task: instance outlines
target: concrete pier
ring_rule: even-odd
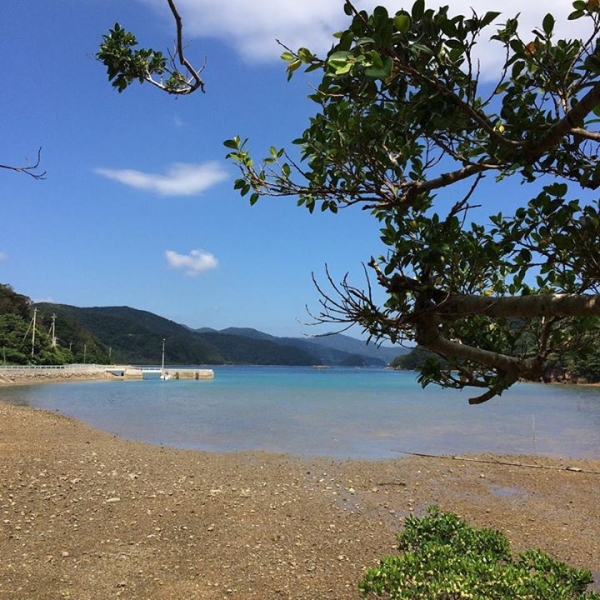
[[[209,380],[214,379],[214,371],[211,369],[164,369],[162,375],[162,379],[167,380]]]
[[[148,378],[155,378],[159,377],[163,380],[209,380],[214,379],[214,371],[211,369],[185,368],[175,368],[169,367],[162,369],[159,367],[145,367],[125,366],[110,370],[117,378],[121,377],[126,380],[140,380]]]
[[[85,365],[28,365],[0,366],[0,385],[9,385],[17,383],[40,383],[57,381],[96,380],[104,379],[116,381],[133,380],[140,380],[152,378],[167,380],[214,380],[214,373],[212,369],[200,368],[146,367],[127,365],[107,365],[87,364]]]

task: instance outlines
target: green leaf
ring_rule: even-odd
[[[377,52],[373,50],[368,53],[369,60],[370,58],[372,65],[372,66],[380,69],[383,68],[383,61],[381,55]]]
[[[382,22],[388,19],[389,19],[389,14],[387,10],[384,6],[376,6],[373,11],[373,14],[376,18],[381,20]]]
[[[315,59],[316,58],[312,52],[306,48],[304,47],[300,47],[297,52],[298,58],[302,60],[304,62],[309,62]]]
[[[299,60],[295,60],[288,64],[287,69],[286,68],[288,75],[288,80],[292,77],[293,73],[302,65],[302,61],[298,59]]]
[[[389,57],[385,56],[382,62],[379,56],[379,64],[365,69],[365,75],[372,78],[382,80],[387,79],[391,75],[393,68],[393,60]]]
[[[393,21],[396,29],[399,33],[405,34],[409,31],[411,23],[411,19],[408,15],[402,14],[403,15],[398,15],[394,17]]]
[[[424,15],[425,9],[425,4],[424,0],[416,0],[413,5],[411,13],[412,13],[412,17],[413,21],[420,21]]]
[[[453,39],[449,39],[444,42],[447,47],[453,49],[463,51],[460,53],[464,53],[465,47],[465,43],[458,40]]]
[[[485,27],[494,21],[501,13],[500,12],[492,11],[488,11],[480,20],[480,26],[481,28]]]
[[[553,31],[555,23],[555,19],[552,14],[548,13],[544,18],[542,24],[544,32],[547,36],[551,35]]]
[[[331,54],[328,58],[328,65],[335,70],[336,74],[340,74],[344,72],[348,72],[352,67],[352,62],[349,60],[354,58],[353,54],[348,51],[338,51]]]
[[[369,37],[363,37],[356,41],[356,45],[358,46],[367,45],[371,46],[375,44],[375,42],[373,38]]]

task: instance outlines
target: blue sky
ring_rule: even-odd
[[[252,0],[179,0],[178,6],[185,23],[186,53],[195,66],[205,63],[206,93],[175,99],[149,86],[134,86],[120,95],[108,84],[103,66],[93,58],[102,36],[116,21],[135,33],[143,47],[171,48],[174,38],[173,21],[165,0],[21,0],[4,3],[0,15],[0,54],[4,80],[0,97],[0,163],[18,165],[34,159],[41,146],[44,181],[0,169],[1,216],[0,225],[0,281],[35,300],[85,306],[129,306],[150,311],[192,327],[253,327],[274,335],[300,335],[324,332],[302,324],[310,321],[305,306],[318,311],[318,297],[310,273],[323,280],[325,263],[339,280],[348,272],[360,283],[363,263],[383,251],[376,222],[360,210],[345,210],[337,215],[310,213],[297,207],[293,199],[264,199],[252,207],[232,189],[237,169],[226,161],[223,141],[237,134],[248,138],[258,157],[271,146],[287,145],[302,132],[313,109],[306,97],[310,92],[308,79],[300,73],[288,84],[276,39],[293,48],[303,45],[324,52],[330,44],[330,34],[344,27],[343,0]],[[520,1],[506,0],[501,7],[508,17],[522,11],[524,27],[537,25],[547,10],[558,16],[568,14],[571,2],[552,0],[525,9]],[[446,0],[453,12],[499,10],[498,3],[487,0]],[[492,73],[497,54],[482,45],[481,55],[484,72]],[[383,2],[393,10],[409,4]],[[365,1],[355,5],[368,8],[376,4]]]

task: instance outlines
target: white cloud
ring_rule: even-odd
[[[185,270],[185,274],[189,276],[195,276],[199,274],[213,269],[217,267],[218,261],[215,256],[211,254],[198,249],[192,249],[188,255],[184,255],[172,250],[166,250],[165,256],[170,266],[175,269],[181,269]]]
[[[0,262],[3,262],[8,260],[8,254],[4,253],[5,252],[0,252]]]
[[[95,169],[96,173],[131,187],[153,192],[165,196],[188,196],[198,194],[228,178],[228,174],[218,162],[210,162],[202,164],[196,164],[176,163],[170,166],[164,175],[143,172],[131,169],[113,169],[99,168]]]
[[[184,21],[184,33],[188,39],[208,37],[218,39],[234,48],[243,59],[249,62],[264,62],[278,59],[282,50],[276,39],[294,50],[303,45],[318,53],[325,53],[333,43],[332,34],[348,25],[348,17],[344,15],[342,0],[235,0],[178,0],[178,9]],[[501,10],[502,14],[496,22],[501,23],[519,13],[522,32],[526,38],[534,27],[539,27],[545,14],[551,11],[557,19],[557,35],[571,37],[584,35],[582,24],[584,20],[567,22],[566,18],[572,10],[571,0],[545,0],[541,2],[524,2],[520,0],[505,0],[501,3],[496,0],[427,0],[426,6],[435,9],[443,5],[450,5],[450,15],[464,14],[470,16],[472,7],[478,14]],[[497,43],[487,44],[481,41],[479,54],[483,68],[495,67],[501,58]],[[377,5],[386,5],[391,12],[404,7],[410,9],[412,0],[401,3],[396,0],[355,0],[354,5],[359,9],[371,10]],[[156,6],[172,24],[172,18],[164,0],[139,0],[144,3]],[[201,43],[197,43],[187,49],[190,54],[197,54],[203,59]]]

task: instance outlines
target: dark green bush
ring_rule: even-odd
[[[423,518],[407,517],[405,528],[398,536],[400,555],[383,559],[378,567],[369,569],[359,585],[364,598],[399,600],[600,600],[600,594],[585,591],[593,581],[590,571],[570,567],[537,550],[526,552],[515,558],[511,556],[508,541],[500,532],[487,529],[473,529],[453,513],[442,513],[435,507],[431,507]]]

